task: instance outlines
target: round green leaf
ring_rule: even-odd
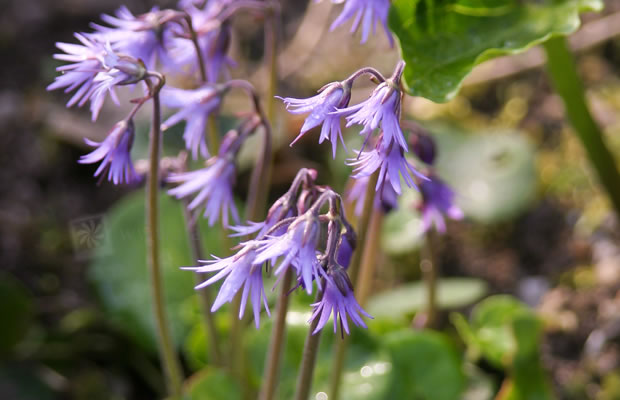
[[[421,310],[426,306],[427,298],[427,290],[424,282],[419,281],[403,285],[372,297],[369,302],[367,311],[376,318],[401,318]],[[487,291],[487,286],[485,282],[481,280],[472,278],[445,278],[438,281],[437,301],[440,307],[445,309],[462,307],[470,304],[485,295]]]
[[[503,0],[393,0],[389,16],[389,26],[398,39],[402,58],[407,62],[404,74],[404,81],[410,94],[425,97],[436,102],[445,102],[457,93],[464,79],[476,65],[488,59],[502,55],[518,53],[544,41],[553,35],[569,35],[580,26],[579,12],[602,10],[602,0],[553,0],[531,1]]]

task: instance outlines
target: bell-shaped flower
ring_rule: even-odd
[[[331,25],[330,31],[332,31],[353,17],[354,19],[350,32],[355,33],[362,22],[362,38],[361,43],[365,43],[369,36],[371,29],[374,35],[376,32],[376,26],[379,21],[381,23],[391,46],[393,46],[393,39],[387,25],[387,19],[390,6],[390,0],[346,0],[344,7],[341,13]],[[334,1],[335,3],[341,1]]]
[[[422,215],[422,227],[425,232],[434,224],[436,228],[440,233],[444,233],[446,229],[444,214],[452,219],[457,220],[462,219],[464,215],[462,211],[454,202],[455,195],[451,188],[435,175],[431,175],[428,180],[421,181],[419,185],[420,192],[422,196],[422,201],[419,207]]]

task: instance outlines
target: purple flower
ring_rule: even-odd
[[[200,289],[212,284],[224,278],[225,279],[212,306],[211,311],[214,312],[224,304],[232,301],[237,292],[243,287],[242,296],[239,313],[239,320],[243,317],[248,298],[251,294],[251,302],[253,310],[256,327],[258,329],[260,322],[261,301],[264,306],[267,314],[270,317],[270,312],[268,306],[263,283],[261,265],[254,264],[255,252],[251,247],[246,247],[237,254],[227,258],[206,261],[207,265],[199,267],[188,267],[184,269],[190,269],[200,273],[219,271],[219,272],[204,282],[195,287]]]
[[[444,214],[455,220],[462,219],[464,215],[461,209],[454,204],[454,192],[441,180],[437,176],[431,175],[429,180],[421,181],[419,186],[422,197],[422,202],[420,206],[422,217],[423,229],[425,233],[433,223],[439,232],[444,233],[446,229],[446,225],[443,215]]]
[[[356,238],[354,233],[351,229],[341,236],[340,242],[338,248],[336,260],[343,268],[348,269],[356,246]]]
[[[347,191],[346,194],[348,201],[355,204],[354,212],[356,216],[361,216],[363,210],[367,189],[368,183],[370,179],[369,175],[354,179],[353,183]],[[396,193],[391,185],[383,185],[382,190],[379,196],[375,196],[374,205],[375,209],[382,209],[387,212],[398,207],[397,200],[398,194]]]
[[[114,90],[115,86],[135,83],[144,77],[146,71],[138,62],[127,57],[120,56],[114,52],[110,46],[96,41],[92,36],[76,33],[75,36],[82,44],[56,43],[57,47],[66,54],[55,54],[54,58],[72,63],[56,68],[63,74],[56,78],[54,82],[48,86],[46,90],[53,90],[65,88],[65,93],[78,89],[67,104],[68,108],[74,105],[83,106],[89,99],[91,103],[92,121],[96,120],[103,104],[107,93],[118,106],[119,102]]]
[[[381,138],[374,149],[370,151],[358,152],[358,157],[355,159],[350,159],[348,164],[355,167],[352,178],[357,179],[371,175],[378,169],[380,170],[377,184],[375,188],[377,191],[388,181],[396,193],[400,195],[401,191],[400,177],[402,176],[406,184],[410,187],[416,186],[411,175],[415,175],[423,180],[427,179],[414,168],[406,159],[402,149],[393,142],[387,143]]]
[[[99,143],[86,139],[85,142],[96,149],[90,153],[81,157],[78,162],[84,164],[89,164],[102,161],[94,175],[96,177],[108,170],[107,179],[115,184],[128,183],[132,182],[137,176],[132,163],[130,153],[134,138],[134,124],[132,120],[126,121],[124,120],[117,123],[103,142]]]
[[[318,95],[306,99],[288,98],[277,97],[285,102],[287,110],[293,114],[299,114],[310,113],[306,119],[297,138],[291,144],[291,146],[299,140],[306,132],[322,123],[322,127],[319,142],[320,144],[326,139],[330,140],[332,144],[333,158],[335,158],[338,138],[346,149],[342,136],[340,124],[340,116],[331,113],[337,110],[348,106],[350,99],[350,89],[345,87],[341,82],[335,82],[327,85],[321,89]]]
[[[331,113],[338,116],[347,115],[347,127],[357,124],[362,125],[363,128],[360,134],[365,135],[367,141],[372,132],[381,125],[384,138],[388,144],[394,140],[401,146],[404,151],[408,151],[408,147],[406,142],[399,122],[400,106],[400,92],[392,87],[386,81],[377,87],[366,101],[347,108],[340,109]]]
[[[381,22],[391,46],[393,46],[393,38],[387,26],[387,19],[390,6],[390,0],[347,0],[341,13],[331,25],[330,32],[356,15],[350,31],[352,33],[356,32],[363,17],[362,30],[362,38],[361,43],[366,43],[371,29],[375,35],[377,22]]]
[[[325,277],[325,288],[323,296],[319,302],[310,305],[315,308],[309,322],[319,317],[318,324],[312,333],[315,334],[324,327],[333,313],[334,334],[336,333],[338,322],[343,332],[350,333],[348,324],[347,317],[351,319],[356,326],[367,328],[360,315],[372,318],[367,312],[363,310],[354,297],[352,285],[346,273],[342,267],[336,266],[329,269]]]
[[[274,260],[280,257],[284,256],[278,267],[274,270],[274,275],[279,275],[283,272],[291,265],[296,269],[297,276],[299,277],[308,294],[312,294],[312,283],[318,276],[317,245],[320,233],[320,226],[318,218],[311,214],[304,214],[291,223],[288,227],[286,233],[280,236],[269,236],[265,239],[255,242],[260,246],[257,252],[255,264],[261,264],[269,260]]]
[[[234,67],[236,63],[227,54],[229,48],[232,31],[230,23],[218,20],[218,15],[229,5],[230,1],[226,0],[215,1],[211,0],[202,9],[190,4],[184,6],[185,11],[189,14],[192,20],[192,25],[197,35],[197,40],[205,65],[208,82],[215,83],[222,74],[227,74],[227,67]],[[187,39],[178,39],[173,42],[169,53],[179,66],[191,65],[192,70],[197,67],[196,50],[193,43]]]
[[[183,136],[187,149],[191,151],[193,159],[197,159],[199,151],[202,157],[208,157],[208,152],[205,135],[205,129],[208,116],[218,108],[220,104],[220,99],[216,90],[211,86],[206,85],[197,89],[191,90],[186,90],[175,88],[164,88],[161,93],[162,97],[162,103],[171,108],[179,108],[180,110],[165,121],[162,126],[164,130],[176,124],[182,120],[186,121],[185,131]]]
[[[211,158],[208,162],[208,167],[198,170],[184,173],[174,174],[169,177],[167,181],[177,183],[182,182],[182,184],[175,188],[168,191],[169,194],[174,196],[179,199],[191,196],[196,193],[197,194],[188,206],[190,210],[205,206],[204,216],[208,217],[209,225],[212,226],[217,220],[219,215],[221,214],[224,227],[228,225],[228,219],[229,211],[237,225],[239,222],[239,216],[233,199],[232,186],[234,184],[236,167],[232,155],[226,154],[225,155]]]
[[[166,10],[160,11],[156,6],[149,12],[135,17],[126,6],[122,6],[116,11],[116,16],[102,15],[101,19],[111,27],[102,26],[97,24],[91,24],[103,42],[109,42],[116,51],[126,54],[141,60],[150,68],[155,68],[158,58],[164,65],[169,66],[173,64],[166,51],[165,44],[173,39],[171,30],[167,29],[166,22],[174,17],[174,11]]]

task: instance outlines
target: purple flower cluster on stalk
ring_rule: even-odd
[[[319,318],[316,332],[326,324],[332,312],[341,325],[344,332],[349,333],[348,317],[355,325],[366,327],[361,316],[371,317],[359,306],[353,295],[353,291],[341,261],[347,265],[355,245],[354,234],[344,216],[340,197],[328,188],[315,186],[316,171],[302,169],[287,192],[272,206],[265,222],[234,228],[239,233],[259,232],[255,238],[242,243],[238,252],[231,257],[203,262],[207,265],[187,268],[200,272],[218,272],[196,288],[210,285],[220,280],[224,280],[212,308],[212,312],[231,300],[243,287],[241,308],[238,315],[242,316],[248,297],[251,303],[257,328],[260,322],[260,311],[263,307],[269,315],[269,308],[264,296],[263,279],[263,266],[270,263],[274,265],[273,274],[278,278],[276,286],[286,271],[293,270],[299,285],[310,295],[315,285],[323,295],[319,301],[311,305],[314,309],[311,319]],[[327,244],[321,240],[321,230],[327,220]],[[321,207],[329,203],[329,212],[323,216],[319,214]]]

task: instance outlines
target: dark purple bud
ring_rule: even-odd
[[[346,269],[349,267],[352,257],[354,251],[356,246],[356,236],[353,230],[349,229],[346,233],[341,236],[339,246],[338,245],[337,261],[342,267]]]
[[[422,131],[422,128],[418,129],[412,130],[412,134],[410,138],[410,144],[413,151],[420,160],[429,165],[431,165],[434,163],[436,156],[436,145],[434,139],[427,133]]]

